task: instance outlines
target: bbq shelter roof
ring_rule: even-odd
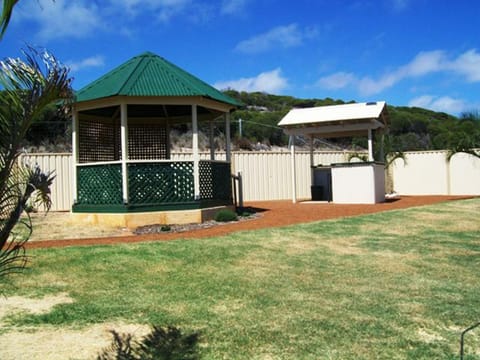
[[[367,131],[385,127],[387,123],[387,117],[386,104],[383,100],[378,102],[357,103],[338,105],[324,106],[300,109],[292,109],[286,116],[282,118],[278,125],[284,128],[285,132],[290,135],[308,135],[326,138],[341,137],[364,135]]]

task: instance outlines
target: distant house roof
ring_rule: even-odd
[[[81,102],[116,96],[123,96],[150,97],[155,96],[178,97],[188,97],[199,96],[211,99],[234,106],[239,106],[241,103],[218,90],[154,53],[146,52],[131,59],[79,90],[76,94],[76,101]]]
[[[282,118],[278,125],[285,128],[286,133],[292,135],[303,135],[308,134],[323,137],[331,137],[350,136],[360,134],[369,129],[376,129],[386,126],[386,104],[383,100],[379,102],[357,103],[340,105],[324,106],[300,109],[292,109],[286,116]]]

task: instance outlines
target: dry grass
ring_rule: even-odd
[[[110,330],[115,329],[119,333],[127,332],[135,335],[142,336],[149,332],[148,326],[140,325],[121,323],[104,323],[79,329],[73,328],[60,328],[52,326],[12,328],[0,335],[1,360],[20,360],[24,359],[35,360],[93,359],[101,349],[109,345],[111,338]],[[49,313],[56,306],[62,304],[70,304],[75,301],[66,293],[60,293],[55,295],[47,295],[40,298],[30,298],[19,296],[13,296],[0,298],[0,325],[8,328],[8,317],[16,316],[27,313],[39,315]]]
[[[233,358],[246,359],[423,359],[458,358],[459,333],[478,319],[479,298],[478,271],[480,248],[479,200],[466,201],[275,229],[237,233],[222,238],[124,245],[34,250],[31,270],[8,295],[19,303],[28,303],[22,296],[52,304],[44,307],[37,304],[43,315],[29,315],[27,305],[5,315],[0,333],[0,348],[4,348],[6,359],[22,359],[17,350],[25,348],[25,359],[90,359],[109,343],[109,328],[135,333],[145,328],[134,324],[172,324],[188,330],[200,330],[202,351],[207,359]],[[468,337],[468,354],[480,354],[480,330]],[[82,350],[74,343],[73,338],[82,339]],[[133,330],[123,330],[131,324]]]
[[[96,225],[88,225],[76,223],[71,219],[71,214],[68,212],[51,212],[47,214],[41,213],[35,213],[31,215],[34,230],[30,239],[30,241],[46,240],[59,240],[83,238],[92,238],[131,235],[132,233],[127,229]]]
[[[112,337],[110,331],[114,330],[120,333],[128,333],[138,337],[146,335],[149,331],[149,327],[144,325],[120,323],[107,323],[90,326],[80,329],[49,326],[11,331],[0,336],[0,344],[2,360],[37,360],[94,359],[103,348],[107,347],[111,343]],[[24,335],[28,332],[28,336]]]

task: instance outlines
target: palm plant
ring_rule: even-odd
[[[463,113],[457,126],[459,128],[451,138],[449,139],[448,144],[449,147],[447,155],[447,161],[450,161],[453,156],[457,153],[465,153],[480,158],[480,114],[476,111]]]
[[[37,167],[32,167],[18,162],[22,142],[27,131],[44,108],[54,102],[62,101],[62,106],[68,105],[68,100],[72,99],[71,81],[68,68],[57,61],[52,55],[45,51],[41,52],[29,47],[24,53],[25,60],[8,58],[0,62],[0,84],[3,89],[0,93],[0,276],[22,269],[25,265],[26,260],[24,245],[28,239],[31,232],[31,223],[29,219],[21,220],[21,216],[29,200],[45,204],[48,211],[50,204],[50,192],[49,188],[54,178],[51,173],[44,173]],[[28,230],[27,234],[18,239],[11,233],[18,222],[25,225]]]
[[[3,3],[2,11],[0,21],[0,38],[2,38],[8,26],[13,10],[14,6],[18,3],[19,0],[4,0]]]

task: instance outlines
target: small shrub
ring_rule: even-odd
[[[253,215],[254,214],[248,211],[244,211],[239,215],[242,217],[249,217]]]
[[[214,219],[218,222],[222,222],[237,221],[237,215],[234,211],[227,209],[222,209],[216,213]]]

